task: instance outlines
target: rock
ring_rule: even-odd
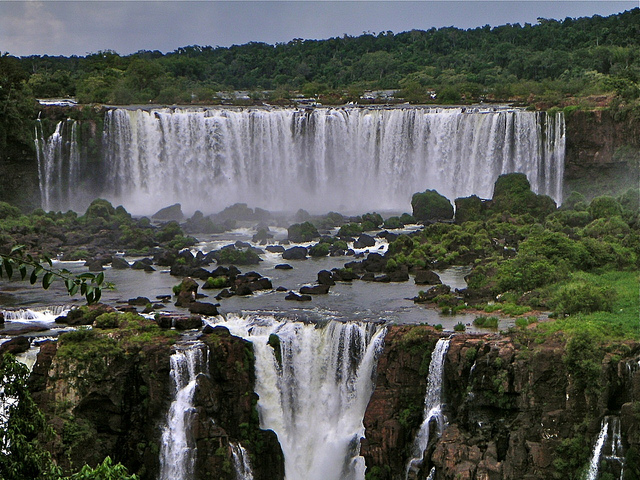
[[[285,295],[285,300],[300,301],[311,301],[312,299],[311,295],[299,295],[292,291],[286,296]]]
[[[162,266],[167,266],[172,267],[178,257],[178,251],[174,249],[170,250],[164,250],[161,252],[154,255],[154,260],[157,265]]]
[[[363,281],[375,281],[375,274],[372,272],[366,272],[359,278]]]
[[[176,330],[180,330],[197,329],[201,328],[203,323],[202,318],[198,315],[192,315],[190,316],[180,316],[175,318],[173,323]]]
[[[229,298],[233,296],[235,294],[228,289],[222,289],[215,298],[219,300],[225,298]]]
[[[372,236],[362,233],[354,243],[353,247],[359,249],[376,246],[375,245],[375,240]]]
[[[154,270],[148,263],[141,260],[137,260],[139,261],[135,261],[131,266],[131,269],[136,270],[145,270],[145,272],[148,268],[152,268],[152,270]]]
[[[387,260],[381,255],[377,253],[370,253],[365,260],[362,261],[362,265],[366,271],[371,272],[378,273],[383,272],[386,266]]]
[[[285,249],[283,246],[279,245],[270,245],[266,247],[265,246],[265,250],[271,253],[282,253],[286,250]]]
[[[283,286],[280,286],[276,288],[276,292],[284,292],[289,290]]]
[[[388,273],[389,278],[391,282],[404,282],[409,280],[408,266],[404,265],[400,265],[394,270]]]
[[[87,260],[85,264],[89,269],[90,272],[95,272],[104,270],[102,262],[99,260]]]
[[[183,219],[184,215],[181,209],[181,203],[176,203],[176,204],[163,208],[156,212],[152,217],[153,219],[167,221],[179,221]]]
[[[286,260],[305,260],[307,257],[307,248],[299,246],[295,246],[288,249],[282,254],[282,258]]]
[[[146,297],[138,297],[130,299],[127,302],[129,305],[144,306],[151,303],[151,301]]]
[[[265,290],[269,290],[273,288],[272,283],[269,278],[263,277],[261,278],[249,283],[249,287],[252,291]]]
[[[453,206],[449,200],[434,190],[427,190],[422,193],[415,193],[412,197],[411,203],[413,211],[413,215],[416,220],[427,221],[449,220],[453,218],[454,214]]]
[[[349,282],[353,280],[357,280],[361,277],[351,269],[345,269],[332,269],[332,276],[335,281],[344,281]]]
[[[330,272],[326,270],[321,270],[323,271],[318,272],[318,283],[322,285],[327,285],[331,286],[336,284],[333,278],[332,272]]]
[[[291,265],[287,264],[278,264],[273,268],[281,270],[289,270],[294,268]]]
[[[123,305],[125,306],[121,306],[117,307],[117,310],[124,313],[137,313],[137,309],[135,306],[129,305]]]
[[[198,283],[194,279],[190,277],[185,277],[179,286],[179,290],[175,304],[177,306],[187,307],[191,303],[195,301],[198,287]]]
[[[189,304],[188,308],[190,313],[203,315],[208,316],[214,316],[218,315],[217,305],[211,303],[201,302],[194,302]]]
[[[128,269],[131,267],[129,263],[123,257],[117,256],[113,256],[112,258],[111,265],[113,269]]]
[[[0,311],[0,325],[5,323],[5,319],[4,312]]]
[[[415,276],[414,280],[416,285],[437,285],[442,283],[439,276],[435,272],[428,270],[420,269],[415,272]]]
[[[451,289],[448,285],[441,284],[436,286],[432,287],[425,292],[421,295],[414,297],[413,301],[416,303],[424,303],[432,301],[437,296],[450,293]]]
[[[316,285],[312,286],[304,286],[300,288],[300,293],[303,294],[317,295],[320,294],[328,294],[330,287],[329,285]]]
[[[159,327],[165,329],[171,328],[173,325],[173,319],[174,317],[170,315],[155,315],[155,320]]]
[[[249,284],[241,284],[236,288],[235,293],[237,295],[244,296],[253,295],[253,291],[250,287]]]
[[[9,353],[15,355],[26,352],[30,347],[30,343],[28,338],[23,336],[18,336],[0,345],[0,359],[5,353]]]

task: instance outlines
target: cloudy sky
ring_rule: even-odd
[[[396,33],[413,29],[449,26],[471,28],[488,24],[494,26],[509,23],[535,23],[538,17],[559,19],[598,15],[604,16],[638,7],[638,1],[539,1],[535,0],[513,1],[456,1],[286,1],[136,1],[14,1],[0,0],[0,51],[20,56],[35,54],[62,55],[83,55],[101,50],[113,50],[123,55],[142,50],[172,51],[182,46],[193,45],[227,46],[255,41],[271,43],[287,42],[295,38],[316,39],[347,35],[357,36],[365,32],[392,31]]]

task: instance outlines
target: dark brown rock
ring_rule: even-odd
[[[440,278],[434,271],[421,269],[415,272],[415,276],[414,280],[416,285],[437,285],[442,283]]]

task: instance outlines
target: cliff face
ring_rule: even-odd
[[[164,342],[141,342],[138,346],[129,345],[120,349],[94,351],[84,354],[91,346],[83,345],[76,353],[60,355],[56,343],[47,343],[42,347],[31,377],[30,386],[34,398],[58,434],[49,446],[56,461],[66,469],[75,468],[85,463],[95,465],[107,455],[127,466],[130,472],[139,474],[142,479],[154,479],[158,476],[161,429],[174,394],[170,371],[171,344]],[[194,434],[197,446],[196,478],[235,479],[230,442],[241,443],[249,452],[257,480],[283,478],[284,470],[281,451],[274,433],[260,430],[255,406],[253,357],[250,344],[241,339],[230,336],[225,329],[216,329],[211,333],[203,335],[199,339],[209,346],[209,375],[200,375],[194,398]]]
[[[632,176],[628,183],[637,186],[638,182],[638,168],[640,164],[640,120],[616,120],[608,109],[595,111],[576,111],[566,116],[566,139],[565,180],[569,182],[585,179],[596,180],[600,177],[619,179],[623,179],[627,176]]]
[[[551,338],[539,344],[523,335],[510,337],[458,335],[452,338],[445,362],[443,395],[448,423],[441,437],[432,435],[425,455],[420,478],[426,478],[431,468],[436,467],[436,479],[526,479],[579,478],[579,472],[587,463],[604,415],[614,414],[620,416],[623,442],[628,458],[637,455],[639,435],[637,413],[640,408],[638,361],[640,344],[628,344],[611,347],[616,352],[598,355],[578,344],[567,345],[560,339]],[[422,420],[422,408],[426,386],[425,361],[438,334],[425,327],[399,327],[390,330],[380,363],[377,386],[365,417],[366,439],[361,450],[373,479],[404,479],[412,440]],[[415,401],[420,411],[415,419],[402,403]],[[422,348],[408,340],[419,336],[423,337]]]

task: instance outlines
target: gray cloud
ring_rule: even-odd
[[[394,32],[445,26],[468,28],[489,24],[493,26],[508,23],[535,23],[538,17],[555,18],[607,15],[638,7],[637,1],[465,1],[338,1],[287,1],[273,2],[251,1],[166,1],[162,2],[88,1],[0,1],[0,50],[15,55],[45,54],[56,55],[79,55],[108,49],[127,54],[140,50],[172,51],[181,46],[196,45],[226,46],[256,41],[271,43],[288,42],[294,38],[317,39],[390,30]]]

